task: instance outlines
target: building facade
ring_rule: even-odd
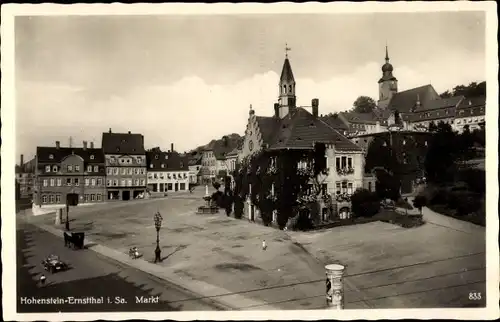
[[[24,162],[24,157],[21,153],[20,159],[20,163],[18,167],[16,164],[15,174],[16,178],[16,182],[18,183],[19,187],[19,197],[25,198],[32,197],[35,186],[35,179],[36,159],[34,158],[28,162]]]
[[[159,148],[155,148],[146,152],[146,157],[148,164],[148,168],[147,185],[149,193],[153,196],[158,195],[165,195],[165,193],[171,192],[188,191],[190,182],[189,159],[172,150],[168,152],[162,152]]]
[[[200,174],[202,166],[202,160],[201,156],[195,156],[193,157],[189,157],[189,183],[192,184],[200,184],[201,182],[201,176]]]
[[[217,162],[213,148],[209,148],[204,149],[202,153],[202,161],[201,159],[202,166],[200,171],[201,173],[201,179],[203,184],[208,184],[212,183],[215,179],[217,174]]]
[[[106,171],[107,200],[128,200],[141,198],[145,197],[147,177],[146,157],[144,147],[144,138],[142,134],[122,133],[113,133],[110,128],[109,133],[103,133],[102,138],[102,149],[104,154]]]
[[[284,63],[279,85],[279,101],[274,106],[274,117],[256,116],[251,106],[243,143],[237,159],[241,160],[260,151],[270,151],[279,158],[281,153],[286,153],[290,150],[312,150],[316,143],[323,143],[326,147],[325,157],[329,171],[327,175],[322,175],[319,179],[323,193],[331,195],[334,202],[334,217],[349,217],[350,209],[349,195],[363,186],[363,150],[343,135],[323,117],[319,116],[319,99],[312,99],[310,107],[296,107],[296,86],[290,62],[287,56]],[[258,218],[258,212],[249,199],[245,208],[245,216],[252,220]],[[327,221],[335,218],[322,217],[321,220]],[[306,111],[310,108],[312,112]]]
[[[467,126],[470,131],[475,131],[473,130],[484,128],[485,124],[485,117],[486,97],[484,96],[475,98],[462,100],[457,107],[455,118],[453,125],[454,130],[462,133]]]
[[[36,164],[34,204],[40,206],[58,206],[65,205],[71,195],[78,199],[78,204],[90,204],[103,202],[106,198],[105,171],[105,166],[103,153],[101,149],[94,148],[92,142],[90,148],[87,147],[87,142],[83,142],[83,148],[65,147],[61,147],[58,140],[55,147],[37,147],[36,160]]]

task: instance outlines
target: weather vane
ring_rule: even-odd
[[[285,47],[285,54],[287,59],[288,57],[288,51],[292,50],[291,49],[290,46],[289,48],[286,42]]]

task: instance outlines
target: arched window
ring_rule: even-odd
[[[284,92],[285,95],[286,93],[286,85],[283,86]]]
[[[291,94],[292,90],[292,85],[289,85],[289,91]]]

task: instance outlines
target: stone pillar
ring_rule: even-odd
[[[62,222],[62,209],[60,208],[56,210],[55,226],[56,225],[60,225]]]
[[[325,265],[326,275],[327,275],[326,284],[326,296],[327,308],[334,310],[339,310],[344,308],[344,298],[343,275],[345,267],[343,265],[335,264]]]

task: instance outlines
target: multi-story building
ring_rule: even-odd
[[[200,184],[201,182],[201,176],[200,174],[202,166],[202,157],[198,155],[197,156],[193,156],[189,157],[188,166],[189,164],[189,183],[192,184]]]
[[[102,149],[95,149],[92,142],[89,149],[87,146],[87,142],[83,141],[83,147],[79,148],[73,147],[61,147],[58,140],[55,147],[37,147],[36,160],[36,168],[34,204],[41,206],[50,206],[65,205],[70,198],[78,200],[78,204],[86,204],[103,202],[106,196],[105,175],[105,165]]]
[[[470,131],[481,128],[485,126],[485,113],[486,97],[484,96],[469,99],[465,99],[461,101],[457,108],[453,128],[459,132],[463,132],[464,128],[468,127]]]
[[[331,195],[335,201],[335,216],[346,217],[350,212],[350,204],[345,197],[363,186],[363,152],[361,148],[352,142],[319,116],[319,100],[314,98],[311,102],[312,114],[303,107],[296,106],[296,86],[288,56],[284,63],[279,86],[279,102],[274,105],[274,117],[256,116],[251,106],[243,144],[238,159],[240,160],[259,151],[272,151],[279,158],[281,153],[286,153],[290,150],[310,150],[314,148],[315,143],[324,143],[326,147],[326,159],[329,170],[328,175],[321,177],[322,192]],[[249,199],[245,208],[245,215],[252,219],[258,218]],[[332,218],[321,218],[327,220]]]
[[[203,150],[202,155],[202,161],[201,159],[202,166],[200,171],[203,184],[208,184],[214,181],[216,177],[217,173],[217,162],[213,148],[208,147]]]
[[[102,138],[102,148],[105,160],[106,172],[107,200],[127,200],[141,198],[145,198],[147,176],[146,157],[144,147],[144,137],[140,134],[133,134],[129,131],[128,133],[113,133],[110,128],[109,133],[103,133]]]
[[[189,190],[190,177],[189,168],[189,161],[188,157],[182,156],[178,153],[174,151],[172,146],[171,151],[167,152],[160,151],[160,148],[154,148],[146,152],[146,157],[148,165],[148,178],[147,183],[148,189],[152,196],[157,195],[163,195],[167,192],[172,192],[185,191]]]

